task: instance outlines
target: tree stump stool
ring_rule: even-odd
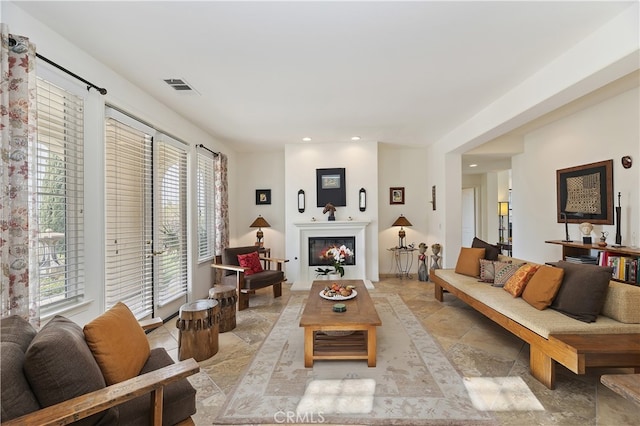
[[[227,285],[213,286],[209,291],[209,299],[217,300],[221,307],[220,312],[220,317],[219,332],[226,332],[232,330],[236,327],[236,311],[237,293],[235,287]]]
[[[217,353],[219,348],[218,342],[220,311],[220,307],[217,301],[209,299],[204,299],[184,304],[180,307],[179,316],[176,325],[179,330],[178,348],[178,357],[180,361],[193,357],[196,361],[202,361],[211,357]]]

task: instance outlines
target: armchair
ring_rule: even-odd
[[[238,310],[243,310],[249,307],[249,295],[255,293],[255,290],[271,286],[273,286],[273,297],[281,297],[281,284],[287,280],[284,274],[283,266],[288,260],[282,259],[261,257],[260,260],[266,262],[270,265],[275,264],[275,270],[271,267],[266,268],[258,272],[251,271],[251,268],[240,266],[238,255],[246,255],[254,252],[258,253],[259,246],[246,246],[244,247],[231,247],[223,249],[222,256],[222,264],[213,263],[211,266],[216,269],[222,270],[222,276],[221,280],[223,285],[232,285],[236,287],[238,291]]]
[[[124,424],[131,425],[184,425],[193,424],[191,417],[195,412],[195,390],[185,378],[199,371],[198,363],[192,358],[175,364],[164,348],[148,348],[141,368],[129,378],[110,384],[97,360],[83,329],[73,322],[61,316],[54,317],[38,332],[25,320],[17,316],[11,316],[0,321],[1,375],[1,426],[26,425],[62,425],[72,423],[83,426],[90,425]],[[131,313],[131,327],[139,327],[140,339],[147,340],[144,331],[162,324],[162,320],[157,319],[138,323]],[[133,339],[127,332],[129,327],[109,327],[115,336],[130,345]],[[103,318],[118,310],[122,313],[126,307],[117,306],[97,319]],[[132,365],[127,361],[127,365],[117,369],[118,374]],[[131,352],[135,351],[133,344]]]

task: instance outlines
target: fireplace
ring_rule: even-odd
[[[350,250],[354,254],[345,259],[344,265],[356,265],[355,236],[344,236],[340,237],[308,237],[308,266],[319,266],[332,265],[333,261],[331,257],[326,257],[326,253],[330,248],[344,246]]]
[[[298,270],[292,274],[294,281],[304,285],[309,284],[317,278],[316,265],[312,259],[310,240],[315,239],[338,242],[344,243],[346,239],[353,239],[353,246],[354,254],[352,262],[345,265],[345,272],[344,279],[367,279],[367,253],[366,230],[369,221],[313,221],[293,223],[297,231],[296,251],[299,257]],[[319,266],[327,267],[331,264],[323,263]]]

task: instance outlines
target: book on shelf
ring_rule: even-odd
[[[597,263],[601,266],[608,266],[613,268],[612,277],[613,279],[624,282],[629,284],[640,285],[640,266],[639,257],[619,255],[603,251]]]
[[[565,257],[565,261],[573,263],[586,264],[598,264],[598,259],[596,256],[584,255],[581,255],[577,256],[567,256]]]

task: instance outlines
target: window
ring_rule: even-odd
[[[215,228],[214,200],[215,196],[214,191],[214,160],[211,154],[198,152],[197,181],[197,203],[198,225],[198,261],[200,262],[212,259],[214,255],[214,246],[215,240],[214,236]]]
[[[84,223],[83,210],[84,206],[83,167],[84,122],[83,99],[38,77],[37,82],[37,150],[36,195],[39,232],[38,255],[40,281],[40,290],[39,301],[41,310],[45,313],[62,304],[80,301],[84,295],[85,278],[84,273]]]

